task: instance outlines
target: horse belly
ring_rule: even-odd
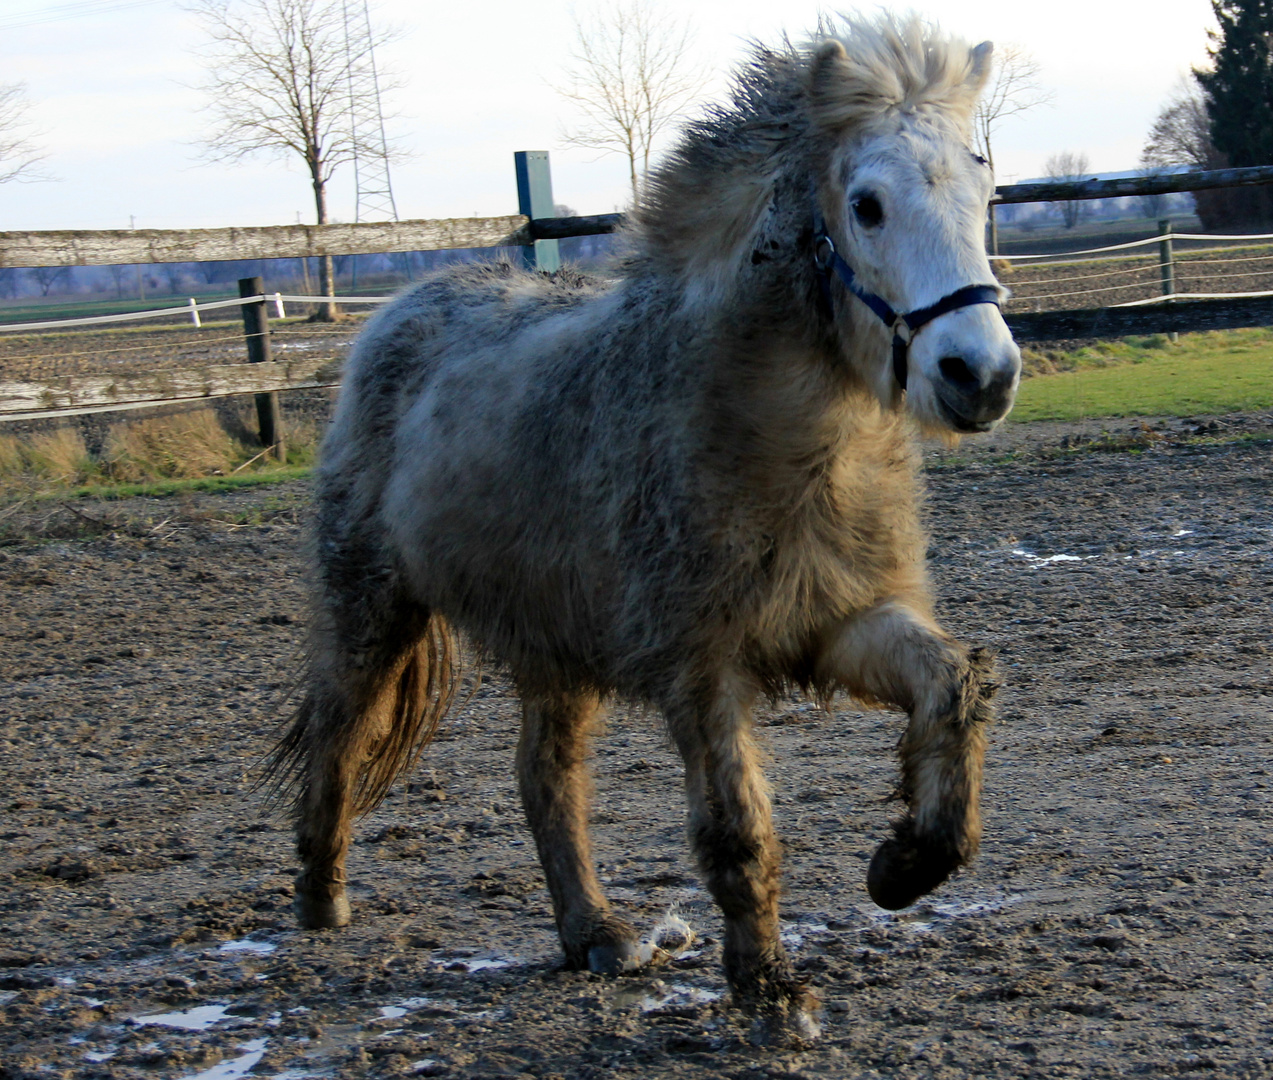
[[[443,614],[498,657],[517,666],[531,663],[584,673],[590,683],[604,678],[597,661],[610,619],[607,598],[614,592],[607,546],[591,527],[593,517],[581,504],[572,460],[543,461],[513,436],[525,426],[523,373],[508,373],[504,364],[475,364],[461,377],[445,379],[425,392],[400,423],[393,474],[385,490],[382,507],[386,529],[415,596],[424,605]]]

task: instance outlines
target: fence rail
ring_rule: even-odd
[[[312,226],[183,230],[0,232],[0,268],[272,259],[507,246],[521,247],[530,260],[545,241],[614,232],[625,224],[623,213],[562,218],[520,215],[498,217]],[[137,373],[67,375],[38,380],[0,382],[0,421],[35,419],[183,402],[239,394],[272,394],[276,391],[337,385],[340,357],[310,355],[303,358],[246,364],[215,364]],[[1113,307],[1006,314],[1016,339],[1023,342],[1264,325],[1273,322],[1273,293],[1232,294],[1208,300],[1178,293],[1164,271],[1163,298],[1152,297]],[[1273,183],[1273,166],[1059,183],[1005,185],[996,189],[995,204],[1108,198]],[[264,293],[258,281],[246,297],[124,315],[0,325],[0,332],[30,332],[187,314],[197,326],[199,309],[275,302],[281,316],[283,302],[380,303],[388,297],[316,297]],[[1171,234],[1165,222],[1160,236],[1075,254],[1092,254],[1157,244],[1167,252],[1172,239],[1253,240],[1265,237]],[[520,170],[531,155],[547,177],[547,154],[518,154]],[[1059,256],[1007,256],[1013,263]],[[260,334],[247,333],[249,349]]]

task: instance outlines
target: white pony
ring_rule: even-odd
[[[509,668],[524,702],[517,776],[569,964],[599,972],[630,971],[653,959],[630,924],[611,909],[594,872],[587,834],[586,738],[608,694],[657,706],[684,761],[691,845],[725,919],[724,964],[737,1003],[756,1017],[757,1038],[795,1044],[814,1037],[813,996],[796,977],[779,937],[779,852],[752,729],[753,701],[794,687],[896,706],[911,714],[900,748],[903,815],[871,861],[867,885],[878,904],[900,908],[937,886],[977,851],[983,732],[994,688],[989,655],[956,642],[936,624],[927,581],[918,460],[907,412],[927,429],[955,434],[988,430],[1010,410],[1020,367],[981,240],[992,176],[969,146],[969,118],[992,52],[945,37],[918,20],[880,16],[798,49],[759,50],[737,80],[732,102],[693,125],[652,180],[616,279],[532,275],[503,266],[456,269],[417,286],[375,317],[355,346],[319,473],[314,646],[304,701],[273,762],[280,778],[295,784],[299,856],[296,906],[302,926],[341,926],[350,919],[344,876],[352,815],[376,804],[424,746],[447,707],[457,678],[453,627]]]

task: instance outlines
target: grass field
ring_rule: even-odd
[[[1175,345],[1164,335],[1105,342],[1066,354],[1049,353],[1044,365],[1068,369],[1024,379],[1011,418],[1017,422],[1148,415],[1187,416],[1273,408],[1273,329],[1220,331],[1183,335]]]

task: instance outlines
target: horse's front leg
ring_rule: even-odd
[[[940,629],[932,619],[899,600],[892,599],[840,624],[826,639],[818,661],[818,674],[823,683],[840,685],[861,699],[895,705],[909,713],[909,723],[899,746],[901,773],[899,795],[907,802],[908,814],[894,825],[894,837],[881,844],[869,866],[867,886],[874,903],[891,911],[904,908],[945,881],[953,871],[969,862],[977,852],[981,830],[979,803],[985,743],[984,726],[994,715],[991,702],[995,691],[993,656],[987,649],[967,649]]]
[[[722,912],[725,921],[724,960],[726,975],[737,1004],[755,1017],[754,1041],[796,1047],[818,1038],[817,999],[796,977],[779,935],[780,852],[772,824],[768,786],[761,772],[753,736],[751,707],[755,692],[738,680],[701,708],[668,711],[672,732],[685,763],[690,840],[709,889]]]
[[[638,969],[653,958],[653,948],[639,946],[635,929],[611,913],[593,866],[588,829],[588,817],[591,788],[586,762],[589,737],[600,713],[598,699],[592,694],[522,692],[523,724],[517,751],[517,771],[524,808],[535,842],[553,904],[556,922],[568,965],[602,974],[615,974]]]

